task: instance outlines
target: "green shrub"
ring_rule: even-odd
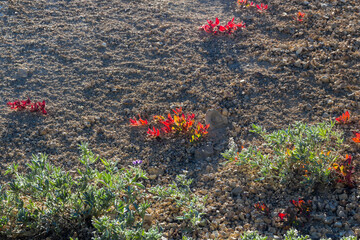
[[[140,168],[132,167],[128,169],[118,169],[116,162],[111,163],[103,159],[99,159],[106,170],[99,172],[93,165],[99,160],[88,148],[87,144],[80,144],[81,156],[80,161],[83,166],[82,170],[78,169],[78,177],[74,178],[68,173],[50,163],[45,155],[34,156],[28,166],[28,172],[24,174],[18,173],[18,164],[14,164],[5,172],[14,176],[13,180],[7,185],[0,187],[0,234],[8,236],[34,236],[42,232],[54,232],[61,235],[69,224],[74,229],[87,227],[92,222],[96,230],[94,239],[159,239],[161,236],[155,227],[146,232],[143,227],[145,213],[150,204],[143,200],[143,191],[144,187],[140,180],[146,179],[145,173]]]
[[[167,199],[171,199],[175,200],[178,207],[183,210],[183,215],[177,217],[177,220],[186,221],[189,227],[195,229],[202,221],[201,216],[205,214],[201,211],[203,211],[205,207],[206,197],[201,198],[199,197],[191,191],[190,186],[192,182],[192,179],[187,179],[185,175],[181,174],[176,177],[176,181],[166,187],[160,186],[152,187],[149,191],[154,194],[155,197],[162,200]]]
[[[336,152],[343,141],[339,132],[332,130],[334,126],[334,122],[326,123],[322,123],[312,126],[298,122],[284,130],[275,131],[267,134],[266,130],[261,127],[254,125],[252,132],[257,133],[265,140],[265,144],[262,150],[252,146],[245,148],[240,152],[232,139],[230,140],[229,149],[221,155],[230,161],[237,161],[238,164],[245,164],[257,169],[261,175],[260,180],[264,179],[265,177],[272,178],[285,182],[300,177],[302,183],[312,186],[319,183],[328,183],[333,180],[331,174],[331,165],[337,158]]]

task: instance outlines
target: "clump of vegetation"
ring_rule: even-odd
[[[87,228],[95,230],[89,233],[96,240],[124,239],[141,240],[147,239],[153,240],[162,238],[161,228],[146,220],[147,210],[151,205],[145,196],[147,192],[142,181],[147,178],[145,173],[140,167],[142,160],[135,160],[131,167],[118,169],[117,162],[110,162],[95,156],[85,143],[80,144],[81,155],[80,160],[82,168],[78,169],[75,177],[62,169],[53,165],[48,161],[48,157],[44,154],[34,155],[28,166],[28,172],[23,174],[18,171],[18,165],[14,164],[8,168],[6,174],[11,174],[14,180],[0,187],[0,236],[13,237],[37,237],[47,233],[64,237],[64,233],[69,237],[77,231]],[[174,183],[167,187],[155,187],[150,189],[156,199],[173,199],[184,213],[176,219],[186,222],[192,229],[199,225],[204,207],[205,199],[197,197],[190,189],[191,179],[186,179],[186,175],[178,175]],[[102,165],[103,171],[99,171],[95,166],[97,162]]]
[[[188,137],[190,142],[197,142],[201,140],[204,136],[208,134],[208,128],[211,126],[208,124],[204,125],[199,122],[195,123],[195,114],[187,114],[183,113],[182,108],[178,108],[175,110],[173,110],[174,114],[173,117],[170,113],[165,117],[161,115],[157,115],[153,116],[154,123],[152,129],[149,126],[147,133],[149,138],[159,138],[163,136],[167,136],[172,134],[181,135]],[[134,119],[130,119],[130,124],[133,126],[143,126],[148,125],[149,122],[145,119],[142,119],[139,114],[139,120]],[[154,125],[161,126],[157,129]]]
[[[238,147],[231,138],[229,145],[229,149],[221,155],[230,161],[235,161],[239,164],[245,164],[259,170],[260,180],[266,177],[275,179],[284,182],[289,182],[295,179],[299,179],[300,183],[305,184],[312,187],[316,184],[326,184],[334,180],[332,173],[332,165],[338,157],[337,152],[343,142],[342,134],[333,129],[335,122],[325,123],[321,123],[311,126],[298,122],[284,130],[275,131],[270,134],[260,126],[254,125],[252,132],[259,134],[265,140],[265,144],[262,149],[252,146],[244,148],[238,153]]]
[[[204,215],[203,211],[205,207],[206,197],[201,198],[199,197],[191,191],[190,186],[193,180],[191,179],[187,179],[185,175],[183,174],[177,176],[175,181],[170,185],[165,187],[157,185],[157,186],[150,189],[150,192],[154,194],[155,198],[163,200],[167,199],[170,200],[174,200],[179,210],[182,211],[182,215],[177,217],[177,220],[184,221],[186,222],[188,227],[192,229],[196,229],[202,222],[201,216]]]
[[[285,233],[283,239],[288,240],[306,240],[311,239],[308,235],[302,236],[304,235],[299,235],[298,231],[296,229],[292,228]],[[267,240],[268,238],[269,237],[263,236],[262,236],[257,232],[246,232],[239,238],[242,240]],[[343,237],[339,240],[354,240],[357,238],[354,236],[351,236],[347,237]],[[327,240],[322,238],[321,240]]]
[[[139,167],[131,167],[127,169],[117,169],[117,162],[109,162],[103,159],[99,159],[106,170],[98,171],[93,164],[99,160],[88,148],[87,143],[80,146],[81,154],[80,161],[84,168],[78,170],[78,177],[74,178],[68,173],[50,163],[46,155],[35,155],[28,165],[29,171],[25,174],[18,173],[18,165],[14,164],[8,169],[7,174],[12,174],[14,178],[10,183],[0,188],[0,234],[11,237],[36,236],[44,232],[52,232],[59,235],[64,233],[65,229],[70,226],[72,230],[90,227],[95,228],[95,239],[158,239],[162,236],[157,228],[151,228],[146,231],[143,226],[145,213],[150,204],[144,198],[141,190],[145,188],[141,181],[147,177]]]
[[[17,110],[21,111],[27,109],[27,107],[31,107],[30,108],[29,110],[32,112],[40,112],[45,115],[47,114],[47,113],[46,109],[45,111],[46,103],[44,99],[42,102],[31,102],[29,96],[27,100],[21,100],[23,101],[16,100],[13,102],[8,102],[7,105],[11,107],[11,109]]]

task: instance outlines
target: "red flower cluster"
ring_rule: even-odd
[[[355,132],[354,130],[353,134],[356,136],[353,138],[351,139],[356,143],[360,143],[360,132]]]
[[[285,213],[278,213],[278,215],[281,221],[284,221],[286,225],[298,225],[301,223],[310,219],[310,215],[312,210],[312,201],[310,200],[306,201],[300,198],[299,197],[298,201],[294,200],[290,200],[290,202],[293,206],[293,208],[290,207],[286,209]]]
[[[175,110],[173,110],[174,114],[173,116],[169,113],[166,118],[164,116],[158,115],[153,116],[153,120],[158,124],[159,124],[163,127],[157,128],[154,126],[148,129],[147,133],[149,137],[154,138],[160,138],[161,133],[166,134],[174,133],[179,134],[191,133],[190,142],[194,142],[199,140],[208,133],[207,130],[209,128],[209,124],[204,126],[199,121],[195,130],[193,127],[195,124],[195,114],[189,114],[185,115],[182,111],[182,108],[178,108]],[[142,120],[139,114],[139,120],[134,119],[130,119],[130,124],[133,126],[143,126],[148,124],[148,120]]]
[[[254,206],[257,210],[262,212],[267,215],[270,215],[270,210],[265,203],[259,204],[261,203],[256,203]]]
[[[193,114],[189,114],[185,117],[185,113],[182,113],[182,108],[179,108],[173,111],[175,114],[173,118],[170,113],[168,115],[166,119],[162,116],[157,115],[153,117],[154,120],[159,122],[163,125],[165,126],[160,129],[166,134],[167,133],[173,132],[178,133],[184,133],[189,131],[192,126],[194,122],[195,115]],[[148,133],[150,137],[158,137],[159,135],[159,130],[154,128],[153,126],[153,130],[149,129]]]
[[[342,114],[342,115],[337,118],[334,119],[341,124],[345,124],[349,123],[350,118],[350,114],[347,110],[346,112]]]
[[[256,4],[256,8],[257,7],[259,12],[261,13],[265,12],[268,8],[268,5],[266,5],[262,3],[259,5],[260,4]]]
[[[253,2],[248,3],[248,1],[246,0],[238,0],[238,4],[243,6],[250,7],[255,7],[255,3]]]
[[[40,112],[44,114],[45,116],[47,113],[46,109],[45,111],[46,104],[44,99],[42,102],[39,102],[31,103],[31,101],[29,97],[27,98],[29,99],[21,101],[17,100],[16,100],[13,102],[9,102],[6,104],[12,108],[10,109],[19,110],[23,110],[27,108],[27,106],[30,106],[30,111],[33,112]]]
[[[338,164],[339,163],[333,163],[332,168],[335,172],[338,178],[337,181],[345,184],[350,187],[354,187],[355,186],[355,182],[352,178],[353,173],[355,173],[355,169],[354,166],[351,165],[352,161],[352,156],[350,155],[346,155],[346,159],[342,163]]]
[[[143,126],[148,124],[148,121],[146,120],[141,119],[140,114],[139,116],[139,120],[136,120],[135,116],[134,119],[130,119],[130,124],[133,126]]]
[[[306,14],[299,11],[297,14],[297,17],[293,19],[297,20],[295,21],[302,22],[303,21]]]
[[[234,33],[237,29],[241,28],[245,28],[245,23],[241,22],[236,24],[235,22],[234,24],[234,18],[230,21],[224,26],[218,24],[220,23],[218,18],[216,18],[215,23],[212,21],[207,19],[208,25],[204,25],[199,28],[205,31],[205,32],[210,33],[214,35],[227,34],[225,33],[230,34]]]

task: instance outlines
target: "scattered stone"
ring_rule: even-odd
[[[295,67],[301,68],[302,67],[302,63],[301,60],[298,59],[294,64]]]
[[[296,52],[297,55],[299,55],[304,51],[304,47],[299,47]]]
[[[321,237],[321,233],[317,232],[312,232],[311,234],[311,238],[314,239],[320,239]]]
[[[153,180],[157,178],[157,175],[150,175],[147,177],[151,180]]]
[[[160,168],[150,167],[147,171],[149,175],[159,175],[163,174],[164,170]]]
[[[330,79],[329,75],[327,74],[325,75],[323,75],[320,79],[321,82],[324,83],[329,83]]]
[[[339,200],[347,200],[348,197],[346,193],[339,195]]]
[[[322,116],[323,118],[327,118],[331,116],[326,112],[324,112]]]
[[[242,192],[243,191],[242,188],[238,187],[235,187],[231,192],[232,195],[235,196],[240,196],[240,195]]]
[[[330,225],[334,222],[334,217],[330,216],[329,216],[325,218],[324,221],[325,224]]]
[[[210,144],[209,144],[205,146],[195,150],[195,159],[197,160],[206,159],[208,157],[212,156],[214,154],[214,150],[212,145]]]
[[[210,129],[225,128],[228,123],[228,121],[226,117],[222,115],[217,111],[213,109],[209,109],[206,114],[205,119],[206,124],[210,124]]]
[[[17,79],[22,79],[27,77],[29,72],[30,71],[26,68],[20,68],[17,73],[16,76]]]
[[[340,222],[335,222],[334,227],[339,228],[343,227],[342,226],[342,223]]]

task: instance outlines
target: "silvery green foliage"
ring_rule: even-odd
[[[333,129],[335,122],[326,122],[313,125],[309,125],[299,122],[297,122],[286,129],[274,131],[270,133],[260,126],[254,125],[251,131],[261,136],[265,143],[259,148],[255,146],[251,146],[244,148],[239,152],[232,138],[229,143],[229,149],[221,155],[229,161],[234,161],[241,165],[246,165],[258,170],[260,177],[256,180],[261,180],[265,178],[272,178],[283,182],[292,181],[298,177],[300,179],[299,183],[306,184],[311,188],[317,184],[327,184],[333,180],[331,169],[332,164],[338,157],[337,150],[343,141],[342,135],[337,131]]]
[[[19,173],[17,164],[11,165],[5,173],[13,176],[13,180],[4,186],[0,186],[0,234],[9,236],[16,233],[18,237],[22,237],[21,232],[28,235],[30,231],[34,235],[46,231],[51,231],[61,235],[65,228],[70,224],[79,228],[87,227],[86,223],[92,220],[96,230],[94,234],[96,239],[157,239],[161,237],[157,228],[151,228],[146,232],[143,226],[145,213],[150,204],[144,200],[142,179],[147,179],[144,171],[137,167],[131,167],[127,169],[117,169],[117,162],[109,162],[101,158],[100,161],[105,170],[101,171],[94,167],[99,160],[89,149],[87,144],[83,143],[79,146],[81,153],[80,162],[83,166],[77,170],[78,175],[74,177],[59,167],[54,167],[45,154],[34,155],[28,166],[28,170],[25,174]]]
[[[228,149],[229,150],[227,150],[223,153],[222,154],[223,157],[228,160],[231,161],[235,160],[235,157],[238,151],[238,147],[235,142],[233,138],[230,138],[229,140]]]
[[[292,228],[287,231],[287,232],[284,236],[284,240],[306,240],[311,238],[308,235],[304,236],[299,236],[298,231],[295,229]]]
[[[261,236],[258,232],[250,231],[245,233],[239,238],[242,240],[266,240],[269,239],[265,236]]]
[[[187,179],[185,174],[181,174],[176,177],[176,181],[171,184],[167,186],[157,186],[153,187],[149,190],[156,198],[161,199],[171,199],[175,200],[177,207],[183,210],[183,215],[176,218],[179,220],[187,222],[190,227],[194,229],[198,227],[203,221],[201,216],[204,215],[203,211],[205,207],[206,196],[201,198],[195,194],[191,191],[190,186],[193,180],[191,179]]]

